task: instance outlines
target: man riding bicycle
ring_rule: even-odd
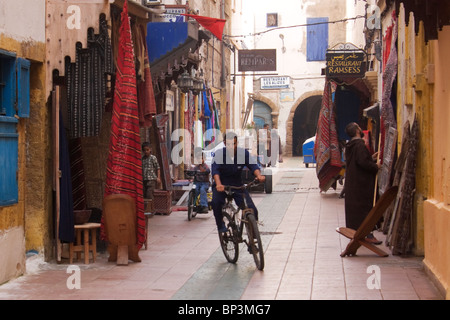
[[[242,186],[242,171],[245,166],[252,171],[258,181],[265,182],[265,176],[261,172],[255,160],[251,157],[249,152],[245,149],[237,147],[237,137],[235,133],[229,132],[224,136],[225,147],[217,151],[212,161],[211,170],[213,178],[213,186],[212,207],[217,227],[219,232],[226,232],[227,230],[224,224],[222,214],[222,206],[224,205],[226,197],[225,190],[225,185],[234,186]],[[234,200],[239,207],[244,203],[243,197],[245,195],[248,207],[253,209],[255,217],[258,221],[258,212],[247,190],[243,190],[234,193]]]

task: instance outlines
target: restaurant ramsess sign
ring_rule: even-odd
[[[365,52],[357,52],[353,51],[347,52],[339,51],[341,52],[326,52],[326,76],[330,78],[337,77],[364,77],[366,70]]]

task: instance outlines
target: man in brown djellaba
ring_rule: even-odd
[[[357,123],[353,122],[347,125],[345,131],[351,139],[346,145],[345,150],[346,171],[345,176],[345,211],[346,227],[356,230],[359,228],[365,218],[373,207],[374,191],[376,176],[380,166],[376,161],[377,153],[371,155],[364,142],[364,133]],[[367,241],[376,244],[381,244],[381,241],[377,240],[372,233],[367,236]]]

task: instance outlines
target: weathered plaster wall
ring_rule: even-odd
[[[2,258],[0,260],[0,285],[4,282],[17,277],[23,274],[25,270],[25,257],[23,249],[25,245],[24,234],[24,230],[22,226],[13,227],[5,231],[0,230],[0,253]]]
[[[30,72],[30,118],[19,119],[17,130],[19,135],[18,144],[18,203],[0,208],[0,283],[4,282],[25,272],[25,251],[32,249],[42,252],[50,251],[50,245],[48,239],[51,211],[51,177],[48,170],[50,144],[49,134],[48,109],[46,108],[45,91],[45,0],[35,1],[17,0],[19,1],[1,1],[0,6],[0,49],[15,53],[17,57],[28,59],[31,63]]]

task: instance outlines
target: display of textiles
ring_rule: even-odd
[[[388,137],[389,128],[391,127],[396,128],[395,107],[391,99],[393,87],[396,79],[398,66],[398,59],[397,48],[389,42],[386,50],[389,54],[385,54],[384,58],[387,59],[384,65],[382,93],[382,98],[380,118],[380,147],[379,154],[381,161],[381,163],[384,158],[385,141]],[[394,20],[391,30],[392,34],[387,37],[393,43],[397,42],[398,28],[396,21]]]
[[[71,138],[94,136],[99,134],[105,102],[107,87],[107,75],[113,73],[114,69],[111,42],[109,37],[107,23],[104,14],[100,15],[99,30],[99,34],[95,34],[91,27],[88,31],[87,38],[88,44],[87,48],[83,48],[79,41],[76,45],[76,55],[75,62],[71,62],[70,56],[65,59],[65,70],[67,89],[68,119],[70,124],[69,133]]]
[[[327,191],[333,184],[336,180],[342,168],[341,155],[339,146],[334,108],[334,104],[332,100],[332,91],[335,91],[336,84],[327,80],[325,86],[319,118],[314,149],[314,153],[317,162],[316,171],[319,181],[319,186],[322,191]]]

